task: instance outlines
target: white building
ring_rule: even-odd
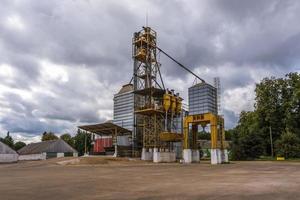
[[[18,160],[18,155],[15,151],[5,144],[1,142],[0,143],[0,163],[6,163],[17,162]]]
[[[59,140],[54,140],[46,141],[35,143],[28,144],[28,145],[20,149],[18,152],[20,154],[19,159],[20,160],[44,160],[49,158],[73,156],[73,157],[77,157],[78,155],[77,151],[74,149],[68,144],[61,139],[57,139]]]

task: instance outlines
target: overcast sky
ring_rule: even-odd
[[[267,76],[282,76],[289,72],[299,71],[300,33],[300,1],[278,0],[261,0],[257,1],[223,0],[218,1],[208,0],[188,0],[184,1],[164,0],[142,1],[130,0],[54,0],[48,1],[34,0],[1,0],[0,13],[0,138],[10,131],[15,140],[37,141],[43,131],[52,131],[59,134],[67,132],[74,134],[78,125],[89,123],[98,123],[112,118],[113,96],[123,84],[128,83],[132,77],[133,63],[131,56],[131,43],[133,32],[140,30],[146,23],[146,13],[148,13],[148,23],[158,34],[158,45],[208,82],[212,82],[213,77],[219,76],[222,84],[222,105],[225,118],[226,128],[234,127],[241,110],[253,110],[255,83]],[[162,71],[166,87],[176,89],[187,101],[187,88],[193,84],[195,78],[161,55]]]

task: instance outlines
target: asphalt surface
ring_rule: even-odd
[[[178,199],[183,200],[188,199],[211,200],[215,199],[230,200],[240,199],[263,200],[300,200],[300,162],[268,162],[264,161],[250,162],[235,162],[232,164],[228,164],[213,166],[208,163],[185,165],[176,163],[172,164],[157,164],[131,161],[125,162],[120,161],[112,162],[96,162],[72,165],[56,165],[57,159],[44,161],[24,162],[13,164],[8,164],[0,165],[0,200],[31,199],[53,200],[66,199],[114,199],[118,200],[123,199],[141,199],[145,200],[160,199]]]

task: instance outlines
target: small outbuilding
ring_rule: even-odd
[[[108,140],[108,145],[104,146],[102,146],[102,150],[106,155],[110,155],[111,154],[111,150],[113,150],[113,155],[116,156],[131,156],[132,154],[132,144],[129,139],[132,134],[132,132],[131,131],[127,129],[117,125],[109,121],[106,122],[98,124],[94,124],[79,126],[78,128],[81,130],[91,133],[97,137],[92,137],[94,138],[94,150],[95,150],[99,149],[95,147],[100,147],[97,145],[103,145],[103,139]]]
[[[44,142],[33,143],[29,144],[18,151],[19,155],[19,160],[44,160],[49,158],[64,157],[76,157],[78,156],[78,152],[68,144],[64,141],[61,139],[57,139],[59,140],[42,141]]]
[[[18,155],[15,151],[5,144],[1,142],[0,143],[0,163],[8,163],[17,162],[18,160]]]

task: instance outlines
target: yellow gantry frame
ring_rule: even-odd
[[[186,149],[196,149],[197,147],[197,126],[200,125],[205,126],[210,123],[211,137],[211,149],[224,149],[225,134],[224,127],[224,121],[223,117],[210,113],[204,113],[206,114],[190,115],[189,115],[184,118],[184,122],[183,127],[184,125],[183,148]],[[189,125],[192,124],[192,141],[190,145],[189,136]],[[220,142],[217,141],[220,140]]]

